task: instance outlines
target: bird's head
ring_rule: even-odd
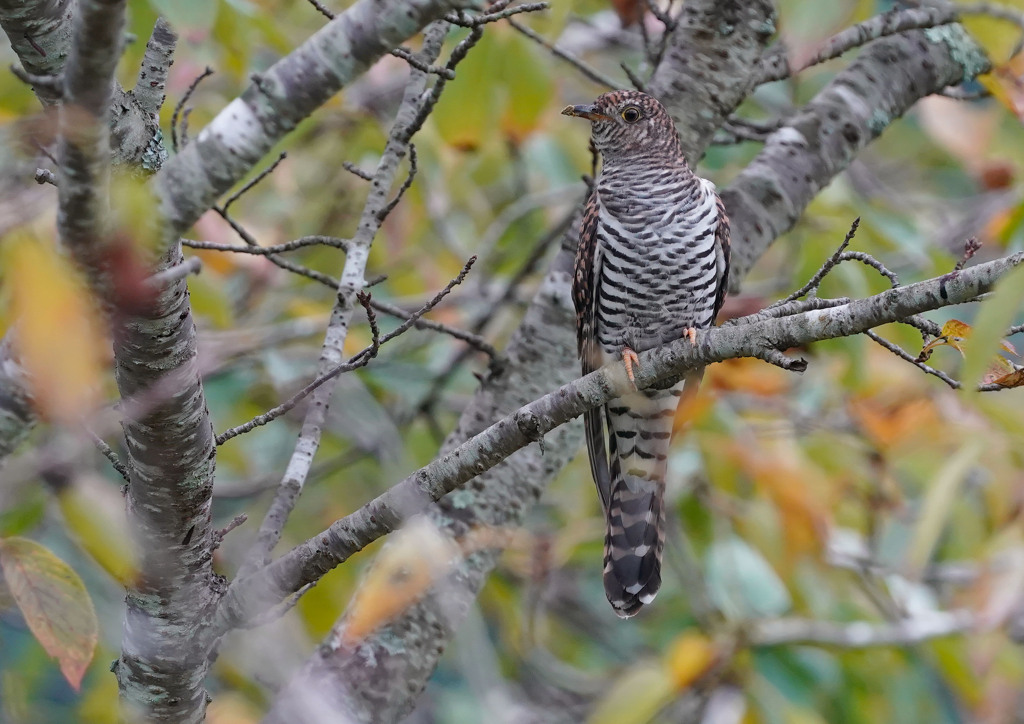
[[[674,158],[682,158],[682,152],[673,121],[664,107],[657,99],[638,91],[622,90],[602,94],[591,104],[568,106],[562,111],[563,115],[591,120],[593,143],[606,162],[636,156]]]

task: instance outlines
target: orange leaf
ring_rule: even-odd
[[[378,556],[351,605],[342,636],[346,645],[352,646],[380,627],[388,623],[420,599],[436,580],[447,573],[452,561],[458,556],[458,547],[438,530],[434,524],[420,517],[412,520],[404,528],[393,535]]]
[[[740,391],[762,396],[773,396],[787,392],[791,388],[793,375],[772,365],[767,365],[760,360],[751,358],[740,358],[727,360],[707,368],[707,383],[710,388],[731,391]]]
[[[933,423],[941,418],[932,401],[918,398],[907,401],[898,401],[884,404],[876,400],[851,400],[849,404],[850,413],[869,439],[881,450],[888,450],[902,443],[912,436],[924,430],[930,430]]]
[[[745,446],[739,450],[738,457],[745,470],[752,476],[759,487],[771,499],[781,519],[787,548],[791,555],[819,550],[827,532],[829,516],[824,505],[815,495],[809,481],[809,468],[796,447],[780,440],[765,445]]]
[[[98,638],[98,624],[93,604],[80,578],[70,567],[42,545],[23,538],[0,539],[0,566],[10,592],[33,634],[49,655],[57,659],[62,673],[74,689],[78,690],[85,672],[93,656]]]
[[[1012,388],[1024,385],[1024,368],[1020,368],[1010,373],[991,380],[983,380],[986,382],[997,384],[1005,388]]]
[[[970,325],[959,320],[951,319],[944,324],[941,330],[941,335],[928,343],[922,350],[917,359],[922,362],[928,360],[936,347],[943,346],[951,346],[965,356],[967,343],[973,331]],[[998,354],[990,364],[990,376],[992,375],[991,368],[1003,374],[1008,370],[1012,371],[1014,366]],[[1008,340],[1001,340],[1000,345],[1004,351],[1014,355],[1018,354],[1013,345]]]
[[[692,631],[688,631],[677,637],[670,645],[666,659],[666,665],[674,683],[680,689],[685,689],[706,673],[715,664],[719,653],[715,645],[704,635]]]
[[[98,315],[90,295],[69,262],[50,246],[24,235],[5,243],[3,250],[4,279],[10,291],[13,315],[17,322],[15,341],[18,355],[27,370],[35,404],[41,415],[50,420],[72,421],[89,411],[96,403],[103,360],[110,352],[104,341]]]

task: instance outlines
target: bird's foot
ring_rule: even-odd
[[[696,346],[696,341],[697,331],[695,327],[689,327],[684,330],[684,336],[689,339],[691,345]]]
[[[640,366],[639,359],[635,351],[627,346],[623,348],[622,355],[623,362],[628,379],[635,389],[636,385],[633,370],[634,364],[638,370]]]

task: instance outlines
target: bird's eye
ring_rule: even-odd
[[[641,113],[638,108],[631,106],[622,111],[621,116],[627,123],[633,123],[637,121],[641,118]]]

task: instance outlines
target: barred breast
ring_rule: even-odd
[[[713,323],[715,291],[718,281],[715,241],[718,216],[713,185],[684,169],[685,173],[666,170],[640,184],[634,179],[620,179],[615,173],[603,174],[598,191],[600,210],[597,232],[601,275],[596,320],[598,343],[607,354],[620,356],[624,345],[640,352],[679,338],[687,328],[708,329]]]

